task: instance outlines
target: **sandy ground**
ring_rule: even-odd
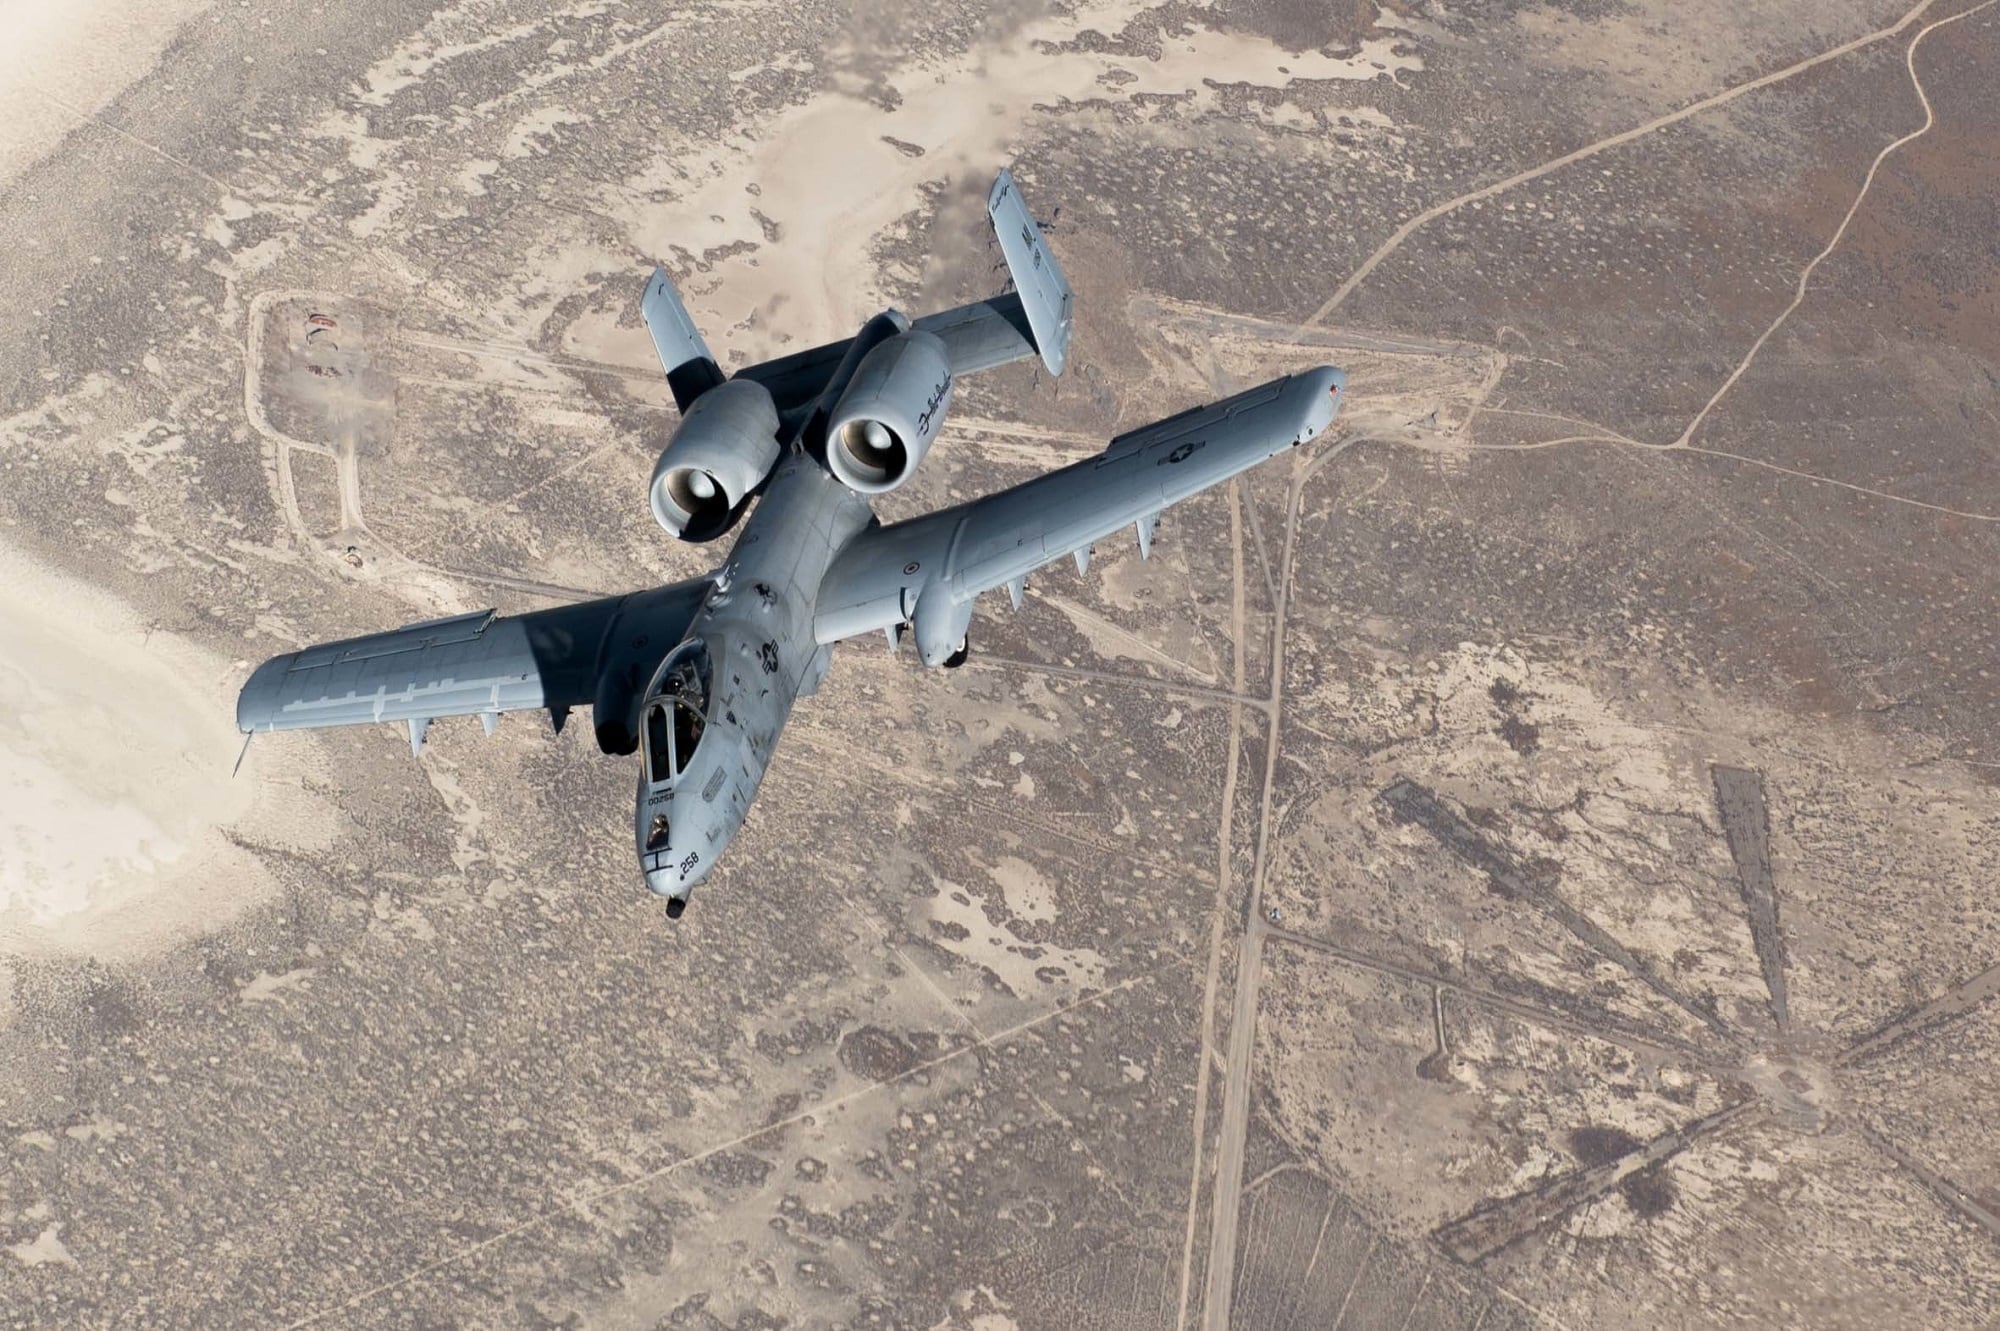
[[[148,951],[225,921],[269,891],[269,879],[254,857],[225,838],[224,830],[272,820],[254,754],[234,779],[233,667],[146,623],[131,607],[75,580],[59,576],[0,543],[0,829],[0,947],[21,954],[53,949],[109,957]],[[4,0],[0,16],[0,187],[6,186],[156,65],[176,31],[211,7],[206,2],[142,4],[121,0],[59,6],[28,0]]]
[[[1648,1325],[1666,1307],[1745,1325],[1987,1325],[2000,1301],[1989,1105],[2000,930],[1991,906],[1990,645],[1973,624],[2000,517],[1977,468],[1984,379],[1855,274],[1906,250],[1964,255],[1984,194],[1941,212],[1948,164],[1978,160],[1999,0],[1916,52],[1914,0],[1780,1],[1750,16],[1710,0],[1343,23],[1320,0],[1009,7],[345,0],[301,8],[0,4],[0,210],[36,245],[2,268],[0,467],[0,1305],[0,1324],[239,1327],[916,1325],[954,1331],[1088,1327]],[[858,643],[800,711],[728,869],[674,927],[631,878],[631,768],[593,753],[587,726],[441,724],[420,760],[391,732],[262,737],[233,781],[232,687],[268,652],[432,614],[687,575],[719,552],[670,548],[644,514],[643,479],[672,421],[636,305],[647,266],[663,259],[730,364],[841,334],[888,299],[929,310],[993,288],[979,193],[1011,159],[1080,295],[1073,375],[986,379],[897,508],[930,508],[1094,451],[1103,433],[1311,362],[1349,369],[1341,438],[1171,513],[1148,564],[1123,540],[1037,577],[1022,612],[986,599],[972,669],[938,676]],[[353,388],[264,363],[306,301],[330,301],[395,391],[354,431]],[[1795,297],[1809,294],[1688,450],[1661,450]],[[1776,925],[1759,934],[1736,842],[1757,830]],[[1715,764],[1757,777],[1757,815],[1719,803]],[[1881,147],[1918,125],[1928,85],[1938,125],[1861,184]],[[1945,515],[1913,496],[1968,476]],[[1908,232],[1870,238],[1883,196]]]
[[[160,3],[137,3],[133,0],[93,0],[57,5],[41,0],[3,0],[0,9],[0,127],[0,187],[59,145],[62,138],[156,66],[159,55],[180,27],[212,6],[205,0],[164,0]]]
[[[921,204],[924,185],[946,175],[982,200],[995,161],[1005,161],[1037,120],[1037,108],[1094,101],[1130,106],[1143,97],[1189,97],[1191,114],[1213,104],[1219,84],[1271,85],[1274,59],[1283,66],[1279,89],[1307,80],[1368,81],[1422,68],[1419,56],[1399,54],[1393,36],[1372,36],[1348,57],[1309,52],[1287,57],[1259,37],[1193,25],[1165,40],[1159,59],[1063,48],[1089,31],[1117,32],[1145,8],[1127,1],[1070,16],[1048,16],[962,55],[933,59],[898,72],[901,103],[886,113],[846,69],[857,60],[852,50],[829,51],[832,89],[708,151],[704,160],[673,159],[673,168],[702,182],[669,205],[629,204],[619,210],[632,233],[668,261],[721,254],[768,223],[776,242],[732,252],[687,284],[690,307],[721,351],[752,359],[842,336],[881,305],[881,272],[872,245]],[[983,251],[985,234],[974,226],[964,255],[932,255],[931,268],[970,266]],[[1275,126],[1311,119],[1283,100],[1263,114]],[[641,177],[631,182],[630,193],[679,182]]]
[[[233,668],[172,634],[151,629],[128,606],[86,585],[54,574],[0,544],[0,940],[8,952],[84,951],[104,958],[150,949],[225,921],[269,890],[269,879],[254,857],[227,839],[224,830],[273,822],[260,792],[271,788],[252,753],[234,780]]]

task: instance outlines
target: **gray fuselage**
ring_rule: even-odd
[[[816,592],[835,555],[873,519],[868,500],[845,486],[806,450],[794,448],[781,460],[683,640],[661,661],[648,683],[641,712],[641,768],[635,808],[635,844],[647,885],[676,912],[742,826],[794,701],[816,687],[827,666],[829,649],[816,642],[813,627]],[[658,731],[663,725],[675,731],[670,744]],[[691,757],[680,748],[692,741]]]

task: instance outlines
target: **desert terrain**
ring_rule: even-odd
[[[0,9],[0,831],[0,1327],[722,1329],[1985,1327],[2000,1325],[2000,216],[2000,9],[1994,0],[1571,0],[900,3],[88,0]],[[981,200],[1010,164],[1077,290],[1069,373],[1015,365],[963,383],[939,448],[877,512],[904,518],[1087,456],[1120,431],[1309,364],[1346,367],[1349,405],[1327,437],[1166,514],[1151,561],[1118,543],[979,605],[967,669],[945,674],[856,641],[794,716],[746,829],[676,923],[642,890],[630,849],[633,765],[536,716],[439,722],[420,758],[395,728],[260,737],[240,759],[232,700],[259,660],[306,644],[489,606],[512,612],[698,575],[720,552],[670,541],[647,513],[646,479],[677,418],[638,312],[647,273],[662,261],[728,368],[843,336],[886,305],[920,314],[999,289]]]

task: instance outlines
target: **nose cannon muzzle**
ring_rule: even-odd
[[[679,919],[685,911],[692,890],[700,875],[692,872],[683,877],[676,866],[645,871],[645,879],[649,891],[664,899],[667,918]]]

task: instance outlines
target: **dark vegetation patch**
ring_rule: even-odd
[[[880,1081],[899,1076],[913,1068],[919,1061],[917,1051],[901,1037],[878,1027],[866,1026],[851,1032],[841,1040],[838,1057],[850,1072],[873,1081]]]
[[[1630,1174],[1619,1183],[1619,1190],[1635,1214],[1646,1219],[1654,1218],[1671,1209],[1677,1199],[1677,1189],[1666,1173],[1663,1164],[1655,1164]]]
[[[1610,1126],[1588,1125],[1571,1131],[1568,1138],[1569,1149],[1586,1168],[1611,1162],[1630,1153],[1640,1146],[1639,1140],[1624,1130]]]
[[[1525,757],[1535,752],[1539,747],[1539,727],[1511,713],[1504,718],[1498,729],[1501,738],[1518,754]]]

